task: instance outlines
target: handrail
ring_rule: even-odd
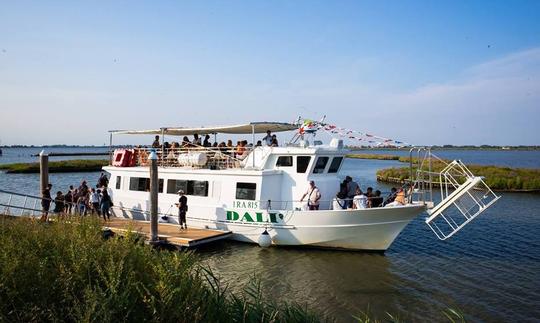
[[[140,147],[128,148],[133,151],[134,157],[133,157],[135,166],[148,166],[147,157],[151,150],[156,150],[158,157],[158,165],[163,167],[178,166],[189,166],[193,167],[222,169],[237,168],[245,167],[244,163],[248,156],[255,151],[256,147],[243,147],[242,155],[238,154],[238,147],[207,147],[191,144],[190,146],[182,147],[164,148],[158,149],[147,147]],[[178,159],[181,156],[195,153],[206,153],[208,160],[205,165],[182,165]]]

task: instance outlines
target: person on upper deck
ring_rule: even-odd
[[[201,140],[201,139],[197,133],[194,134],[193,145],[201,146],[202,145]]]
[[[307,195],[308,196],[307,200],[308,204],[308,209],[311,210],[319,210],[319,203],[321,198],[321,194],[319,190],[316,186],[314,181],[310,180],[308,189],[303,195],[300,200],[301,203],[306,196]]]
[[[262,141],[260,140],[258,140],[255,146],[256,147],[261,147],[262,145]]]
[[[267,135],[262,139],[265,143],[267,146],[271,146],[272,144],[273,137],[270,130],[267,130]]]
[[[191,143],[188,138],[187,136],[184,136],[182,140],[182,144],[181,144],[183,148],[190,147]]]
[[[232,140],[228,139],[230,140],[227,141],[225,153],[229,155],[233,155],[234,151],[234,149],[233,145]]]
[[[206,147],[210,147],[213,145],[210,142],[210,137],[207,133],[207,135],[205,135],[205,138],[203,142],[203,146]]]
[[[274,147],[278,147],[279,145],[276,135],[272,135],[272,141],[271,146]]]
[[[156,134],[154,142],[152,144],[152,148],[160,148],[161,146],[160,142],[160,138],[158,134],[157,136]]]

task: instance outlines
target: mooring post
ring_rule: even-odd
[[[159,188],[158,169],[158,158],[156,152],[152,150],[148,158],[150,161],[150,205],[151,227],[151,242],[158,242],[158,193]]]
[[[48,163],[48,159],[49,157],[47,153],[46,154],[44,150],[42,150],[39,155],[40,167],[40,187],[39,194],[41,195],[42,193],[49,183],[48,178],[49,180],[48,173],[49,175]]]

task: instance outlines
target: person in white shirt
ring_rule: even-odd
[[[368,197],[362,193],[361,189],[357,187],[355,196],[353,198],[353,207],[356,209],[364,209],[368,207]]]
[[[305,197],[308,196],[307,201],[309,210],[319,210],[319,203],[321,196],[319,189],[315,186],[315,183],[312,179],[309,183],[309,187],[300,200],[302,202]]]
[[[92,206],[91,213],[92,214],[94,214],[95,211],[99,217],[100,215],[100,206],[99,208],[100,202],[100,194],[99,190],[97,191],[93,188],[91,188],[90,199],[89,203],[90,202]]]
[[[272,135],[270,130],[268,130],[267,133],[267,135],[262,139],[264,143],[268,146],[271,146],[272,144]]]

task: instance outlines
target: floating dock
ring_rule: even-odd
[[[180,247],[189,248],[203,245],[209,243],[228,238],[232,235],[232,231],[227,231],[207,229],[189,228],[186,230],[180,230],[179,225],[164,223],[158,223],[158,239]],[[103,227],[117,234],[123,234],[127,232],[134,232],[143,235],[149,240],[151,236],[150,221],[144,221],[128,219],[117,217],[111,217],[110,221],[104,222]]]

